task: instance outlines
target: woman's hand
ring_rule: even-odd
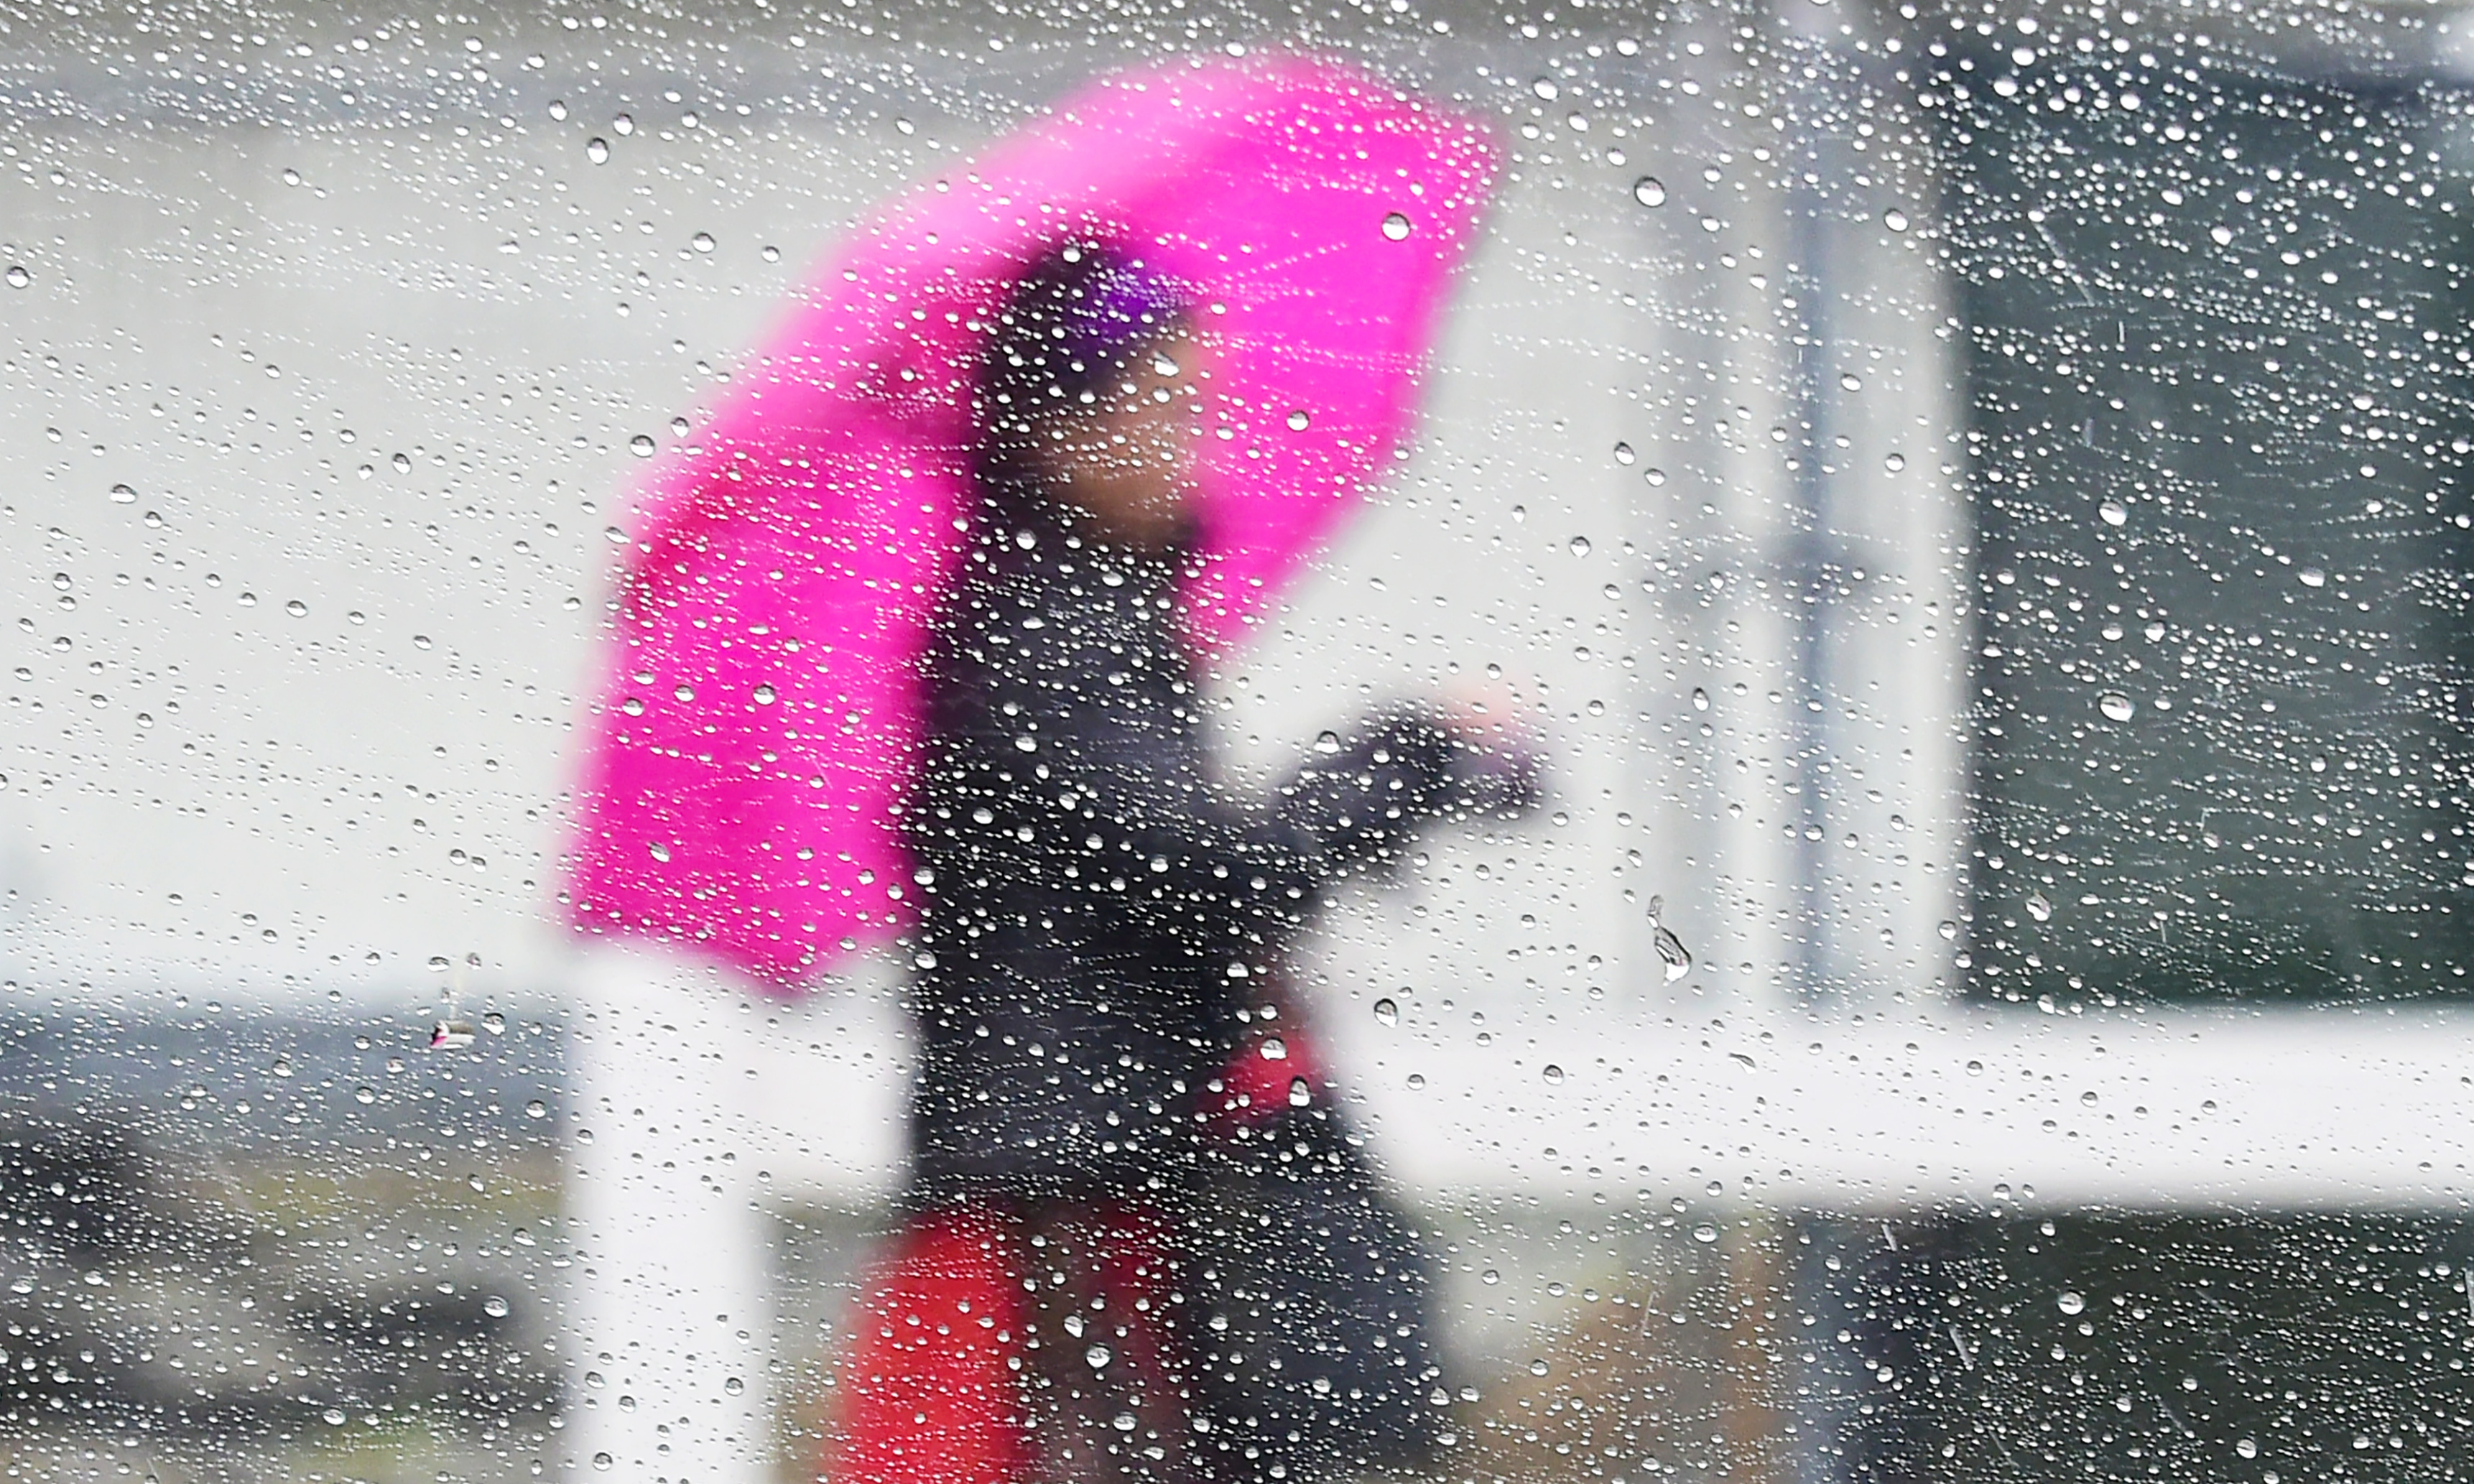
[[[1544,738],[1533,706],[1521,700],[1512,687],[1500,681],[1464,682],[1444,692],[1434,716],[1461,747],[1454,770],[1467,795],[1467,807],[1477,813],[1524,814],[1536,808],[1542,795]]]

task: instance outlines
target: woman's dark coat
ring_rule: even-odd
[[[1172,613],[1182,555],[1137,552],[1076,537],[1051,520],[1006,522],[972,551],[929,658],[930,742],[906,831],[925,884],[915,994],[924,1045],[913,1096],[914,1197],[925,1205],[970,1198],[1136,1197],[1179,1183],[1197,1149],[1196,1095],[1234,1049],[1240,1009],[1262,1003],[1262,976],[1335,877],[1382,860],[1415,824],[1461,801],[1456,741],[1432,721],[1408,711],[1380,719],[1354,742],[1316,755],[1264,810],[1240,809],[1209,784],[1201,703]]]

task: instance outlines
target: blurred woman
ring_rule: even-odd
[[[1176,595],[1193,563],[1192,471],[1211,380],[1211,349],[1180,287],[1128,253],[1089,242],[1055,251],[1025,273],[991,329],[977,395],[981,511],[929,657],[930,746],[905,830],[926,883],[913,993],[923,1042],[913,1099],[913,1206],[922,1223],[964,1221],[1022,1274],[1017,1349],[1028,1439],[1023,1476],[1040,1480],[1194,1480],[1224,1473],[1237,1455],[1201,1447],[1182,1384],[1176,1210],[1206,1157],[1204,1097],[1264,997],[1264,976],[1333,881],[1387,861],[1422,822],[1517,794],[1522,785],[1438,708],[1399,707],[1368,719],[1336,752],[1321,752],[1261,806],[1239,803],[1215,788],[1201,685],[1179,632]]]

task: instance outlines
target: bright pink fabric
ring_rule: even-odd
[[[1107,78],[1069,99],[1047,120],[906,197],[856,231],[695,450],[659,469],[634,530],[609,669],[582,769],[579,834],[565,899],[578,930],[669,939],[788,990],[843,950],[907,924],[915,888],[898,830],[921,728],[917,662],[972,510],[970,398],[983,322],[1026,265],[1071,231],[1104,233],[1203,290],[1203,324],[1224,340],[1199,495],[1205,564],[1183,596],[1186,627],[1205,651],[1234,643],[1403,439],[1451,274],[1474,234],[1496,162],[1484,128],[1347,67],[1292,60],[1261,65],[1192,63]]]

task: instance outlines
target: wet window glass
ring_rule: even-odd
[[[2327,7],[1509,4],[733,4],[717,8],[0,7],[0,1449],[26,1477],[1023,1484],[1431,1481],[2451,1478],[2465,1451],[2474,1308],[2465,1156],[2474,518],[2474,39],[2454,12]]]

